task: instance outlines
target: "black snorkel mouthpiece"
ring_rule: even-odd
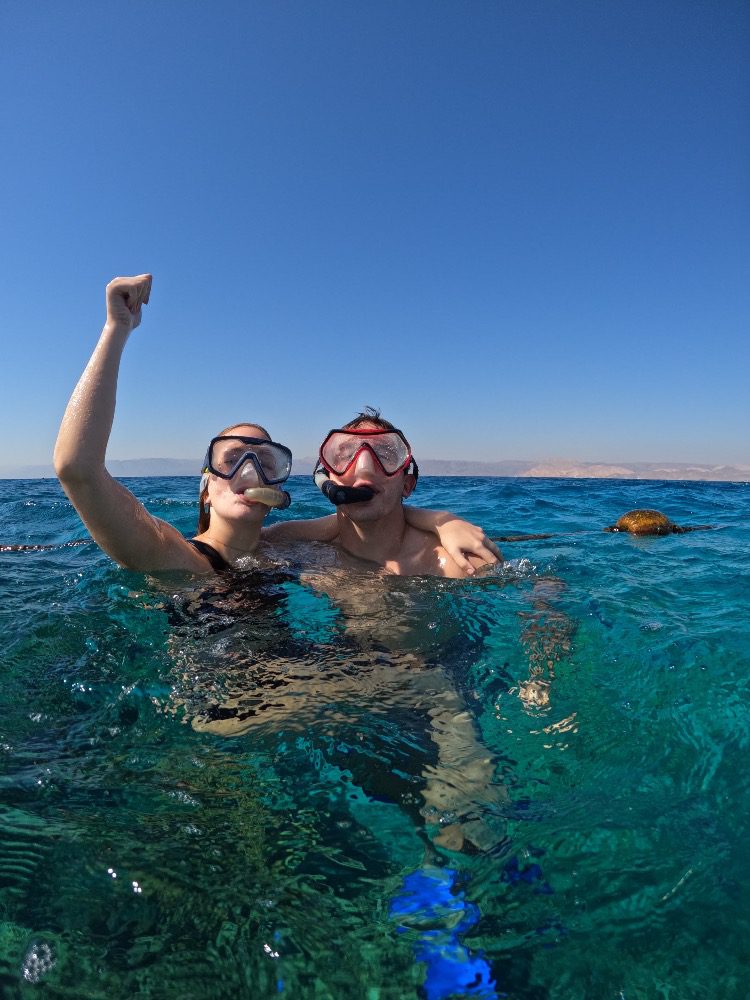
[[[324,469],[317,467],[313,475],[314,481],[325,497],[335,506],[369,501],[375,495],[375,491],[368,486],[352,487],[345,487],[332,482]]]
[[[374,490],[366,486],[358,487],[346,487],[335,484],[329,480],[322,488],[322,492],[329,500],[335,506],[363,502],[370,500],[375,494]]]

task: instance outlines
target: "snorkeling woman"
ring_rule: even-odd
[[[263,521],[271,508],[288,506],[288,495],[280,488],[291,472],[292,454],[287,447],[271,440],[269,433],[257,423],[238,423],[227,428],[210,441],[201,477],[198,534],[187,540],[173,525],[151,515],[129,490],[109,474],[104,462],[114,417],[120,358],[131,333],[141,322],[142,307],[149,302],[152,275],[114,278],[106,287],[106,321],[95,349],[67,405],[54,451],[55,471],[64,490],[97,544],[121,566],[140,572],[178,570],[201,574],[228,568],[258,549]],[[435,531],[444,547],[459,564],[465,562],[462,551],[477,552],[484,561],[495,561],[496,555],[487,553],[488,540],[480,529],[440,512],[408,508],[408,522],[425,531]],[[330,541],[335,531],[335,517],[288,523],[290,532],[276,531],[274,538],[290,537],[312,541]]]

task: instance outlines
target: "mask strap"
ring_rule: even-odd
[[[329,474],[319,462],[318,462],[313,472],[313,480],[317,488],[323,491],[325,485],[329,480]]]

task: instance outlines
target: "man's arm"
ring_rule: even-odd
[[[261,536],[264,541],[282,542],[291,541],[307,541],[332,542],[338,534],[338,521],[335,513],[324,517],[281,521],[262,528]]]
[[[122,353],[130,334],[140,323],[142,306],[148,302],[152,276],[145,274],[130,278],[115,278],[107,287],[107,319],[98,343],[68,403],[60,428],[54,451],[55,470],[65,492],[94,539],[107,554],[122,566],[137,570],[182,569],[205,571],[205,560],[193,551],[174,527],[150,515],[132,493],[110,476],[105,467],[105,456],[115,411],[117,381]]]
[[[535,582],[531,596],[533,611],[518,615],[527,622],[519,638],[529,659],[529,679],[518,683],[518,695],[527,708],[549,708],[551,685],[558,665],[570,652],[576,625],[558,604],[558,599],[565,589],[563,581],[554,577],[543,577]]]
[[[436,511],[404,505],[404,512],[408,526],[437,535],[441,546],[452,560],[462,572],[456,575],[473,575],[475,569],[485,565],[494,565],[503,559],[502,553],[494,542],[487,537],[483,529],[466,521],[447,511]]]
[[[481,528],[461,519],[446,511],[435,511],[405,505],[403,509],[408,526],[437,537],[442,549],[438,556],[442,575],[456,577],[472,576],[477,569],[502,561],[502,554],[497,546],[489,539]],[[335,540],[338,534],[338,519],[334,513],[320,518],[281,521],[262,529],[261,536],[265,541],[279,542],[292,541],[315,541],[329,543]]]

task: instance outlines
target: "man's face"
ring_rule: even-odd
[[[375,495],[369,501],[343,505],[339,509],[355,523],[369,523],[384,517],[399,507],[403,498],[410,495],[416,484],[414,475],[401,472],[388,476],[370,449],[363,447],[350,467],[341,475],[330,473],[331,480],[337,484],[352,487],[366,486],[374,490]],[[377,430],[377,425],[361,424],[356,427],[356,431]]]

